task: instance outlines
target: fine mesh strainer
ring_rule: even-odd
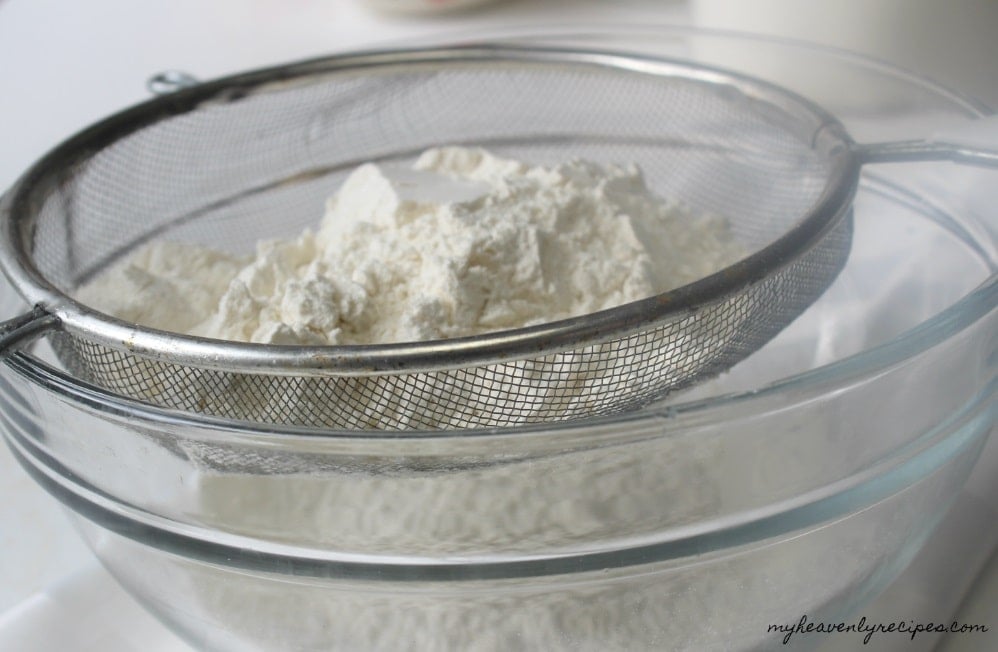
[[[63,366],[78,379],[156,406],[266,424],[385,430],[494,427],[576,418],[631,409],[731,367],[774,336],[822,293],[844,264],[851,242],[851,204],[862,164],[867,161],[961,159],[980,164],[998,161],[997,154],[924,141],[856,146],[835,118],[802,98],[765,82],[689,63],[602,52],[505,46],[469,46],[340,56],[244,74],[179,90],[111,117],[72,138],[37,163],[3,198],[0,266],[33,310],[4,324],[3,350],[44,331]],[[230,343],[157,331],[111,318],[71,299],[75,289],[140,245],[161,238],[248,252],[258,240],[292,234],[317,220],[325,199],[353,167],[367,161],[410,161],[423,149],[444,144],[478,145],[510,157],[548,165],[572,157],[640,164],[651,188],[696,210],[724,215],[749,254],[742,261],[693,284],[617,308],[539,326],[450,340],[365,346],[306,347]]]

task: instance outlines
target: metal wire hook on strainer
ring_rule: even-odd
[[[62,364],[73,376],[125,397],[172,409],[254,422],[342,429],[422,429],[500,427],[592,416],[630,409],[718,373],[755,351],[819,297],[845,263],[852,236],[851,206],[863,163],[946,159],[981,165],[998,165],[998,146],[982,148],[983,130],[998,127],[994,118],[977,122],[971,145],[956,138],[858,146],[834,116],[791,92],[757,79],[684,61],[573,49],[479,45],[338,56],[258,71],[186,87],[110,117],[65,142],[32,167],[2,199],[0,267],[33,310],[3,325],[2,350],[46,332]],[[365,346],[305,347],[222,342],[148,329],[100,313],[72,299],[76,288],[140,245],[161,237],[247,250],[257,239],[284,235],[309,222],[338,178],[361,161],[407,160],[427,146],[474,143],[520,159],[547,163],[573,156],[640,164],[652,189],[700,210],[723,214],[750,253],[744,260],[693,284],[617,308],[538,326],[450,340]]]

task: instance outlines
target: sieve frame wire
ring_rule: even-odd
[[[726,299],[770,277],[803,256],[847,215],[857,189],[862,159],[842,124],[823,108],[782,87],[745,75],[684,60],[608,51],[498,44],[473,44],[443,48],[370,51],[322,58],[244,73],[193,86],[148,101],[106,118],[63,143],[33,165],[0,200],[0,268],[28,304],[57,318],[48,325],[78,338],[130,355],[168,363],[234,373],[285,376],[371,376],[430,372],[505,363],[575,350],[616,340],[680,319]],[[409,70],[447,65],[539,64],[591,67],[670,78],[675,77],[721,88],[808,118],[817,125],[809,137],[830,163],[826,185],[813,208],[780,237],[739,261],[698,281],[648,298],[581,316],[533,326],[444,340],[368,345],[292,346],[231,342],[190,336],[138,326],[106,315],[78,302],[47,280],[32,261],[33,223],[44,198],[93,153],[142,128],[217,102],[230,103],[278,87],[307,82],[315,75],[353,74],[404,67]]]

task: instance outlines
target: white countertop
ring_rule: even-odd
[[[497,3],[472,13],[415,19],[383,16],[366,11],[361,0],[92,0],[73,2],[54,0],[0,0],[0,85],[4,119],[0,125],[0,188],[5,188],[42,153],[74,131],[110,113],[147,97],[143,83],[153,73],[168,69],[181,69],[203,78],[402,38],[518,24],[582,22],[661,23],[690,21],[690,10],[682,1],[626,0],[610,3],[597,0],[523,0]],[[113,592],[55,503],[17,466],[5,446],[0,448],[0,554],[0,649],[4,622],[10,625],[16,611],[24,625],[23,614],[45,607],[46,596],[78,595],[85,589]],[[969,551],[937,537],[929,547],[920,570],[902,577],[890,601],[899,611],[908,599],[911,608],[944,575],[953,559],[978,568],[986,561],[987,551]],[[993,439],[960,502],[967,508],[947,516],[943,529],[972,529],[982,518],[998,523],[998,442]],[[980,590],[991,596],[971,606],[976,619],[988,621],[998,631],[998,594],[993,582]],[[944,596],[955,611],[969,578]],[[968,90],[998,102],[998,86]],[[52,640],[33,649],[59,649]]]

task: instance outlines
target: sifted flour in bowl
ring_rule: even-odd
[[[225,340],[278,344],[363,344],[431,340],[526,326],[589,313],[634,301],[692,282],[733,263],[744,254],[721,217],[695,214],[652,194],[637,166],[605,166],[578,159],[548,168],[505,159],[478,148],[447,147],[425,151],[410,169],[365,164],[356,169],[329,201],[318,231],[308,230],[294,238],[260,242],[254,255],[243,257],[191,244],[154,241],[79,290],[77,298],[98,310],[147,327]]]

